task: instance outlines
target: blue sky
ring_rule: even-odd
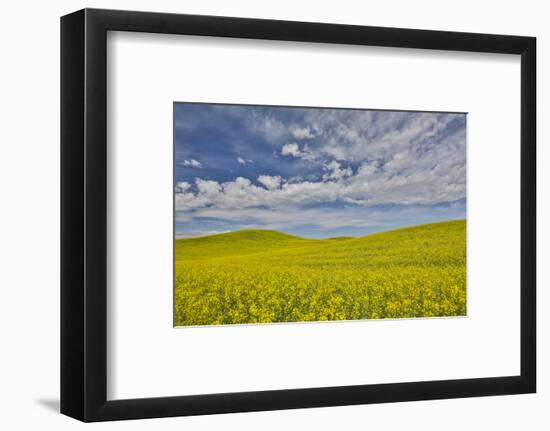
[[[360,236],[394,228],[466,217],[466,114],[336,109],[302,108],[176,103],[174,107],[176,188],[175,193],[176,237],[188,237],[247,229],[273,229],[305,237]]]

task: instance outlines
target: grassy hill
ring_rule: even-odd
[[[316,243],[316,240],[306,239],[271,230],[244,230],[240,231],[218,234],[208,236],[176,240],[175,245],[175,249],[176,259],[195,259],[242,255],[246,255],[255,253],[287,248],[298,247],[309,244]]]
[[[175,325],[193,325],[337,320],[466,315],[466,221],[460,220],[412,227],[379,233],[359,238],[305,239],[274,231],[264,230],[247,230],[198,238],[180,239],[175,242]]]

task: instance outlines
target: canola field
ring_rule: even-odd
[[[175,240],[175,252],[174,326],[185,326],[340,320],[426,317],[439,316],[466,316],[466,220],[459,220],[417,226],[379,233],[357,238],[305,239],[270,230],[247,230],[203,237]]]

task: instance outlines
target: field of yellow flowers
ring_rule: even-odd
[[[181,239],[175,241],[175,273],[174,322],[175,326],[370,319],[466,315],[466,220],[460,220],[417,226],[379,233],[359,238],[305,239],[269,230],[248,230],[197,238]]]

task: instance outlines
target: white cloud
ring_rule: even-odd
[[[311,142],[309,150],[313,159],[335,159],[339,161],[358,163],[370,160],[387,160],[400,151],[423,152],[424,147],[436,144],[432,141],[456,118],[457,114],[444,114],[377,111],[343,110],[332,110],[306,110],[302,121],[321,138]],[[454,148],[457,154],[465,154],[465,135],[459,146]],[[437,139],[437,146],[450,146],[446,139]],[[465,130],[462,128],[454,133],[459,134]]]
[[[303,127],[305,128],[296,128],[291,131],[292,134],[295,139],[300,140],[307,139],[311,139],[315,137],[315,135],[311,133],[310,129],[307,127]]]
[[[245,159],[239,156],[237,159],[238,163],[244,165],[249,163],[253,163],[253,160],[251,159]]]
[[[245,118],[245,123],[250,131],[263,137],[267,143],[277,145],[280,141],[288,136],[288,126],[285,124],[274,115],[270,114],[266,114],[261,111],[253,110]]]
[[[176,186],[177,192],[186,192],[191,188],[191,184],[187,182],[183,181],[184,182],[177,182]]]
[[[187,167],[202,168],[202,163],[194,159],[187,160],[187,159],[180,164]]]
[[[282,180],[281,176],[260,175],[257,179],[260,183],[264,185],[268,190],[274,190],[279,188],[281,184]]]
[[[288,120],[282,121],[272,114],[253,115],[250,120],[250,131],[262,135],[267,145],[273,146],[276,154],[291,158],[313,161],[307,169],[294,170],[292,163],[288,169],[279,171],[280,175],[258,175],[256,184],[244,177],[238,177],[226,183],[197,178],[194,185],[183,183],[176,188],[176,208],[179,218],[210,217],[237,219],[272,220],[273,227],[278,223],[292,223],[293,218],[305,213],[315,224],[321,212],[335,221],[329,223],[340,223],[337,209],[323,213],[320,208],[306,209],[311,205],[336,202],[356,208],[361,215],[364,209],[383,204],[426,205],[457,201],[466,197],[466,128],[449,124],[458,116],[443,114],[337,110],[303,110],[300,119],[291,120],[290,125],[300,124],[300,127],[288,128]],[[243,165],[252,161],[238,156],[237,161]],[[350,224],[347,215],[341,223]],[[307,144],[302,144],[301,139],[309,139]],[[199,161],[192,159],[184,162],[190,163]],[[236,154],[249,154],[243,150]],[[284,158],[276,163],[284,163]]]
[[[372,227],[378,227],[406,226],[410,220],[423,220],[423,216],[429,222],[448,219],[449,214],[454,215],[457,219],[463,217],[464,205],[453,205],[448,208],[413,206],[394,209],[375,209],[353,206],[346,208],[344,217],[340,208],[305,208],[291,207],[281,211],[259,208],[230,209],[212,208],[198,209],[191,214],[182,212],[176,212],[176,220],[182,222],[189,222],[193,217],[223,220],[228,223],[232,223],[240,229],[265,229],[286,230],[306,225],[310,226],[314,224],[321,234],[324,230],[328,231],[341,228],[354,228],[367,230]]]
[[[310,150],[308,145],[306,143],[301,150],[297,143],[289,143],[282,146],[281,151],[281,155],[286,156],[291,156],[297,158],[301,158],[307,160],[312,160],[312,154]]]
[[[323,168],[329,172],[323,175],[323,180],[327,181],[328,180],[339,180],[343,178],[350,177],[353,172],[350,167],[342,168],[340,163],[334,160],[333,160],[327,164]]]
[[[302,154],[297,143],[289,143],[282,146],[281,153],[283,156],[290,155],[294,157],[298,157]]]
[[[196,182],[196,183],[199,193],[205,195],[209,196],[213,196],[220,192],[221,188],[219,183],[215,181],[209,180],[205,180],[198,178],[197,177]]]
[[[465,173],[465,165],[461,165],[410,172],[405,175],[398,175],[391,171],[386,171],[375,162],[361,165],[354,176],[349,169],[331,163],[331,171],[320,181],[288,182],[281,178],[264,175],[259,176],[258,180],[265,188],[254,185],[249,179],[238,177],[232,181],[221,183],[209,180],[196,179],[197,192],[186,190],[176,194],[176,210],[191,210],[208,207],[227,209],[262,208],[283,209],[288,207],[341,201],[366,207],[381,204],[431,204],[454,201],[465,197],[466,192]]]

